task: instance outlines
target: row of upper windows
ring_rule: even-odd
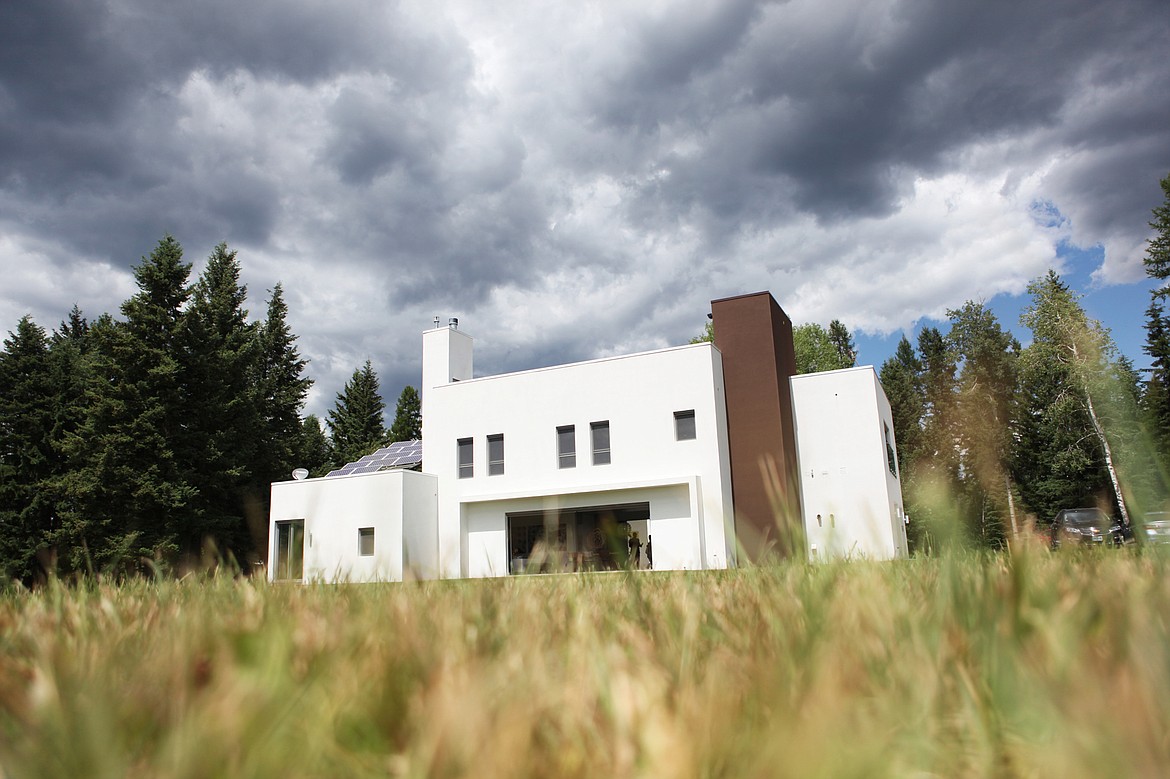
[[[611,463],[610,425],[608,420],[590,423],[590,431],[593,465],[604,465]],[[558,467],[563,469],[576,467],[576,429],[574,425],[556,427],[556,443]],[[504,434],[487,435],[488,455],[488,475],[502,475],[505,471]],[[459,479],[474,477],[474,438],[459,438],[457,442],[457,468]],[[674,412],[676,439],[682,441],[696,439],[695,413],[692,409]]]

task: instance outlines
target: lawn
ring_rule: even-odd
[[[277,586],[229,578],[62,586],[0,594],[0,766],[7,777],[532,776],[1048,777],[1161,776],[1170,768],[1170,585],[1164,560],[1127,550],[1055,555],[1032,548],[1019,554],[926,558],[893,563],[789,564],[724,572],[592,574],[404,584]]]

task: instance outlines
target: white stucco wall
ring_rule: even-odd
[[[721,356],[711,344],[697,344],[650,352],[423,387],[423,465],[439,478],[438,521],[440,568],[446,577],[500,575],[506,573],[506,514],[560,499],[578,507],[650,500],[656,568],[723,567],[734,561],[729,460]],[[609,421],[611,463],[592,464],[591,422]],[[557,427],[575,426],[577,463],[574,468],[560,468],[557,453]],[[488,475],[488,435],[504,435],[505,467],[502,475]],[[474,476],[459,479],[456,442],[463,438],[473,439]],[[696,439],[676,441],[674,411],[695,410]],[[446,365],[441,337],[424,338],[424,364]]]
[[[872,366],[795,376],[790,379],[802,497],[802,512],[811,558],[857,557],[887,559],[906,556],[907,548],[899,477],[888,469],[884,425],[889,426],[890,444],[894,445],[891,409]]]
[[[273,483],[271,492],[269,579],[276,574],[274,550],[277,522],[304,519],[304,579],[332,581],[402,581],[404,574],[404,561],[408,559],[413,575],[434,576],[437,568],[436,481],[432,475],[409,471],[386,471],[368,474]],[[359,528],[374,527],[374,555],[360,556]]]

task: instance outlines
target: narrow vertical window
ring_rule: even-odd
[[[487,435],[488,451],[488,475],[502,475],[504,472],[504,438],[503,434]]]
[[[375,529],[371,527],[359,528],[359,552],[360,556],[374,556]]]
[[[676,432],[676,440],[692,440],[696,439],[695,411],[693,410],[678,411],[674,412]]]
[[[889,469],[891,474],[897,477],[896,456],[894,448],[891,441],[890,427],[883,421],[884,435],[884,439]]]
[[[469,438],[464,438],[457,441],[458,478],[471,478],[474,472],[473,459],[473,439]]]
[[[570,468],[575,467],[576,462],[575,447],[575,427],[571,425],[567,426],[560,426],[556,428],[557,438],[557,443],[558,463],[560,468]]]
[[[277,522],[277,544],[275,552],[276,568],[275,579],[282,580],[299,580],[303,578],[304,542],[305,535],[303,519]]]
[[[591,423],[592,455],[592,461],[594,465],[609,464],[611,461],[609,420]]]

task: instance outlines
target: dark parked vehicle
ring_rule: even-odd
[[[1100,544],[1121,545],[1124,541],[1122,526],[1099,508],[1078,508],[1060,510],[1052,522],[1050,542],[1052,549],[1060,549],[1064,544],[1077,545],[1093,545]]]
[[[1147,513],[1142,520],[1142,528],[1138,536],[1141,543],[1153,545],[1170,544],[1170,512],[1161,511]]]

